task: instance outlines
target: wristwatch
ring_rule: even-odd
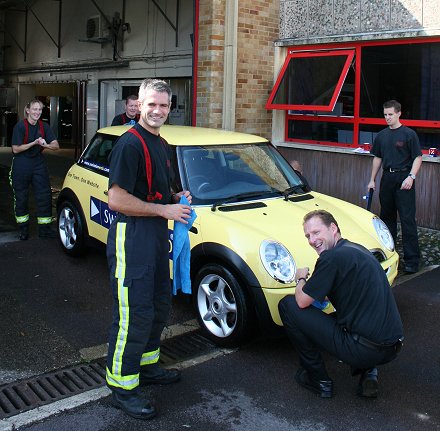
[[[411,173],[410,172],[408,176],[412,178],[414,181],[416,179],[416,175],[415,175]]]

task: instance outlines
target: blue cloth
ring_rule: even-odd
[[[190,244],[188,232],[197,216],[194,210],[191,209],[190,217],[187,224],[180,222],[174,222],[173,241],[173,295],[177,295],[177,290],[181,289],[183,293],[191,294],[190,265]],[[190,205],[186,197],[182,196],[180,200],[180,204]]]

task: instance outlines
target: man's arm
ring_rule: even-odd
[[[129,193],[124,189],[115,184],[113,184],[108,192],[108,202],[110,209],[119,212],[128,216],[151,217],[162,217],[169,220],[179,221],[186,224],[187,223],[186,219],[190,218],[191,207],[187,205],[177,204],[157,204],[145,202]]]
[[[295,298],[299,308],[306,308],[310,306],[313,302],[314,298],[303,292],[303,289],[306,283],[306,280],[309,274],[309,268],[298,268],[296,275],[296,280]]]
[[[59,144],[57,140],[56,139],[48,143],[45,140],[43,144],[39,144],[45,149],[49,149],[54,151],[59,150]]]
[[[370,180],[368,184],[367,188],[375,190],[375,180],[380,168],[382,164],[382,159],[376,156],[374,156],[371,173]]]

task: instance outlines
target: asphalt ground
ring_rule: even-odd
[[[438,323],[440,300],[440,267],[406,280],[394,287],[394,292],[404,324],[406,338],[403,349],[396,360],[379,368],[380,393],[378,399],[361,399],[355,395],[357,378],[351,377],[349,367],[332,357],[324,355],[329,372],[335,383],[335,396],[331,399],[322,399],[297,385],[294,376],[298,363],[297,355],[286,339],[254,339],[240,349],[205,362],[184,368],[182,380],[174,385],[150,387],[142,390],[142,394],[156,405],[159,417],[145,423],[131,418],[111,406],[106,387],[97,398],[72,410],[66,402],[55,415],[33,424],[20,426],[19,430],[42,431],[56,430],[65,431],[133,431],[142,429],[168,431],[186,430],[237,431],[253,431],[259,429],[270,431],[347,431],[360,429],[366,431],[427,431],[440,430],[439,392],[440,378],[440,349]]]

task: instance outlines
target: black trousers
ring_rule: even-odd
[[[139,383],[139,376],[142,366],[158,363],[160,352],[160,337],[168,318],[171,305],[171,289],[168,253],[169,249],[167,220],[156,217],[128,217],[119,214],[110,227],[107,243],[107,255],[110,272],[110,281],[114,300],[113,313],[113,320],[110,330],[107,364],[107,383],[112,389],[119,392],[137,390]]]
[[[379,351],[360,344],[353,339],[352,335],[339,325],[334,317],[323,312],[317,308],[312,306],[303,309],[299,308],[294,295],[288,295],[280,301],[279,306],[280,315],[289,339],[294,346],[298,353],[301,366],[317,379],[328,380],[329,378],[320,350],[324,350],[351,366],[353,370],[366,370],[374,367],[379,364],[387,363],[396,357],[396,353],[388,350]]]
[[[12,164],[10,175],[11,184],[14,193],[15,213],[17,223],[26,225],[29,221],[29,210],[28,206],[29,196],[29,189],[32,185],[36,203],[38,222],[40,224],[50,224],[52,221],[52,200],[49,174],[46,162],[43,155],[38,155],[34,157],[20,156],[14,158]]]
[[[391,173],[383,170],[380,186],[380,192],[379,196],[381,207],[380,216],[389,229],[395,242],[397,235],[397,213],[399,216],[401,224],[404,259],[406,265],[415,266],[419,265],[420,252],[419,248],[417,227],[416,220],[416,211],[415,182],[410,190],[401,190],[400,188],[402,183],[408,175],[408,171]]]

